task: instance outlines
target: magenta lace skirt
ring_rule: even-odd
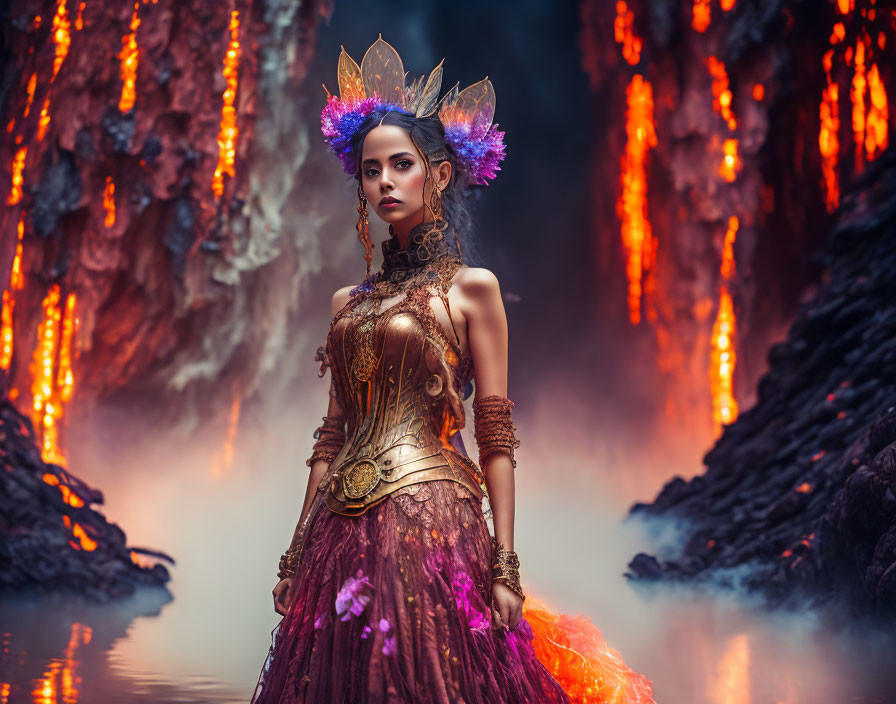
[[[445,479],[414,485],[398,491],[359,517],[350,518],[331,513],[316,496],[306,536],[306,546],[293,583],[296,595],[286,616],[272,633],[272,643],[252,700],[253,704],[396,703],[434,704],[569,703],[569,697],[533,653],[533,631],[525,618],[506,633],[491,628],[490,534],[480,505],[463,486]]]

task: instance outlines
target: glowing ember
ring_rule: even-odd
[[[693,6],[692,27],[698,32],[704,32],[709,26],[711,22],[711,9],[709,0],[694,0]]]
[[[12,169],[12,183],[10,193],[7,199],[7,205],[15,205],[21,200],[23,179],[22,172],[24,168],[28,148],[24,146],[19,148],[13,160]]]
[[[761,102],[765,96],[765,91],[764,86],[760,83],[758,83],[753,85],[752,94],[754,100]]]
[[[122,48],[118,55],[120,62],[120,76],[123,82],[121,95],[119,103],[119,110],[124,113],[132,109],[135,103],[136,95],[135,87],[137,74],[138,63],[137,30],[140,24],[138,12],[140,2],[136,0],[134,4],[130,25],[130,33],[122,37]]]
[[[74,379],[71,365],[72,361],[72,345],[74,334],[78,321],[75,315],[76,296],[73,292],[67,296],[62,323],[58,370],[56,382],[56,387],[59,391],[59,397],[63,403],[67,403],[71,400],[73,393]]]
[[[713,109],[720,114],[727,123],[731,130],[736,129],[737,125],[734,115],[731,109],[732,97],[732,93],[729,87],[729,81],[724,63],[712,56],[707,59],[707,63],[710,73],[713,78],[712,86],[713,98]]]
[[[234,9],[231,13],[230,29],[231,37],[224,61],[223,74],[227,82],[227,87],[224,92],[223,99],[222,115],[218,139],[219,153],[219,160],[213,176],[212,187],[215,196],[219,198],[223,195],[223,174],[228,174],[232,179],[235,175],[233,167],[235,156],[235,144],[238,133],[236,122],[236,112],[234,105],[237,89],[240,52],[239,35],[239,13]]]
[[[115,202],[114,197],[115,187],[111,176],[107,176],[104,189],[103,198],[103,202],[106,214],[104,223],[106,227],[112,227],[115,223]]]
[[[24,212],[21,213],[17,228],[17,235],[18,239],[10,277],[10,288],[13,290],[21,290],[24,285],[24,280],[22,270],[23,239],[24,231]]]
[[[62,406],[71,399],[73,383],[71,368],[72,337],[77,323],[74,313],[75,298],[73,294],[68,296],[65,307],[65,320],[59,306],[61,295],[59,285],[53,284],[43,301],[44,318],[38,328],[38,342],[30,369],[32,376],[32,409],[34,426],[41,438],[41,453],[44,461],[66,467],[66,459],[60,452],[58,444],[58,423],[62,416]],[[58,374],[53,374],[58,355]]]
[[[629,318],[634,325],[641,321],[642,277],[652,264],[655,246],[647,211],[647,183],[645,166],[648,150],[657,144],[653,118],[653,99],[651,83],[638,73],[632,77],[626,91],[627,102],[626,123],[627,144],[621,165],[621,179],[622,191],[617,206],[617,213],[620,219],[622,240],[627,259],[628,296]]]
[[[733,138],[725,140],[723,146],[723,157],[718,172],[727,182],[733,182],[736,178],[737,174],[740,170],[742,163],[738,155],[738,140]]]
[[[796,487],[796,491],[800,493],[809,493],[813,487],[808,482],[804,482]]]
[[[617,12],[617,16],[614,23],[614,31],[615,41],[622,46],[622,52],[625,59],[629,64],[634,65],[638,63],[640,59],[640,54],[643,44],[643,39],[635,35],[633,26],[634,14],[627,6],[626,2],[619,0],[616,5]]]
[[[535,634],[531,644],[538,659],[559,683],[571,700],[581,704],[598,704],[606,702],[626,702],[630,704],[647,704],[653,701],[651,682],[628,667],[618,651],[608,645],[597,627],[585,618],[552,613],[531,594],[524,603],[523,614]]]
[[[13,314],[15,301],[8,290],[4,290],[2,302],[2,314],[0,314],[0,368],[9,369],[12,360],[13,350]]]
[[[84,507],[84,501],[70,490],[68,487],[60,483],[59,479],[54,473],[45,473],[42,478],[44,482],[50,485],[58,487],[63,496],[63,500],[68,504],[74,507]],[[68,516],[64,516],[65,525],[70,528],[70,520]]]
[[[732,299],[727,286],[734,276],[734,256],[733,247],[739,225],[738,217],[732,216],[729,221],[723,244],[722,259],[720,270],[722,281],[718,311],[713,326],[711,341],[710,385],[713,398],[713,419],[716,425],[731,423],[737,418],[738,406],[733,394],[733,376],[736,359],[735,344],[736,322]]]
[[[129,553],[131,561],[135,564],[143,568],[149,569],[153,567],[154,563],[143,555],[133,550],[132,549]]]
[[[49,96],[47,96],[44,101],[39,118],[37,136],[38,141],[42,141],[46,134],[50,122],[49,107]]]
[[[860,38],[857,42],[854,58],[854,73],[851,92],[852,106],[852,124],[856,148],[856,173],[861,172],[864,163],[863,154],[865,128],[865,94],[867,86],[865,75],[865,46]]]
[[[837,22],[834,26],[830,39],[830,43],[833,45],[844,40],[845,36],[845,25],[841,22]]]
[[[736,5],[736,0],[721,0],[721,7],[723,11],[730,11]]]
[[[26,101],[26,106],[22,117],[26,117],[29,115],[36,87],[36,83],[37,77],[36,72],[33,72],[30,77],[26,89],[27,96]]]
[[[824,65],[827,77],[827,86],[823,92],[819,110],[820,119],[819,148],[822,159],[822,168],[826,207],[828,212],[832,212],[839,204],[839,187],[838,168],[839,152],[840,148],[838,136],[840,125],[838,101],[839,97],[839,89],[837,83],[832,81],[830,70],[831,66],[833,50],[829,50],[824,56]]]
[[[70,32],[70,24],[67,13],[66,4],[66,0],[57,0],[56,14],[54,15],[52,24],[53,38],[55,46],[55,51],[52,81],[56,77],[67,55],[71,41]]]
[[[867,82],[870,100],[866,123],[865,150],[868,161],[875,160],[888,145],[888,102],[885,87],[881,80],[876,63],[872,64],[867,75]]]
[[[840,13],[845,15],[854,9],[854,0],[837,0],[838,9]]]
[[[77,31],[83,30],[83,22],[82,15],[86,4],[83,0],[79,4],[75,25]]]

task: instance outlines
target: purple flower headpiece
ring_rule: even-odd
[[[424,117],[437,113],[445,129],[445,139],[470,185],[487,185],[500,169],[499,164],[505,157],[504,133],[492,124],[495,108],[495,92],[488,77],[461,91],[455,86],[439,100],[442,75],[442,61],[429,75],[425,82],[423,75],[406,86],[406,76],[398,52],[380,37],[365,53],[360,67],[342,48],[338,64],[339,96],[328,94],[327,102],[321,114],[321,127],[325,140],[336,155],[340,158],[347,173],[355,174],[357,166],[351,154],[351,140],[365,118],[373,112],[393,110],[418,117]]]

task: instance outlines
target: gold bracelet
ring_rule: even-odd
[[[521,587],[518,568],[519,568],[519,560],[516,552],[507,549],[492,536],[492,546],[494,554],[494,562],[492,568],[492,581],[501,581],[516,594],[525,600],[525,595]]]
[[[290,579],[294,577],[296,568],[298,563],[298,558],[301,551],[301,542],[298,545],[291,547],[284,552],[279,561],[279,569],[277,575],[279,579]]]

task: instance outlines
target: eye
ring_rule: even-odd
[[[413,162],[407,159],[402,159],[395,163],[396,168],[404,170],[413,166]]]
[[[371,167],[368,167],[364,172],[365,176],[369,178],[372,178],[378,174],[380,172],[376,169]]]

